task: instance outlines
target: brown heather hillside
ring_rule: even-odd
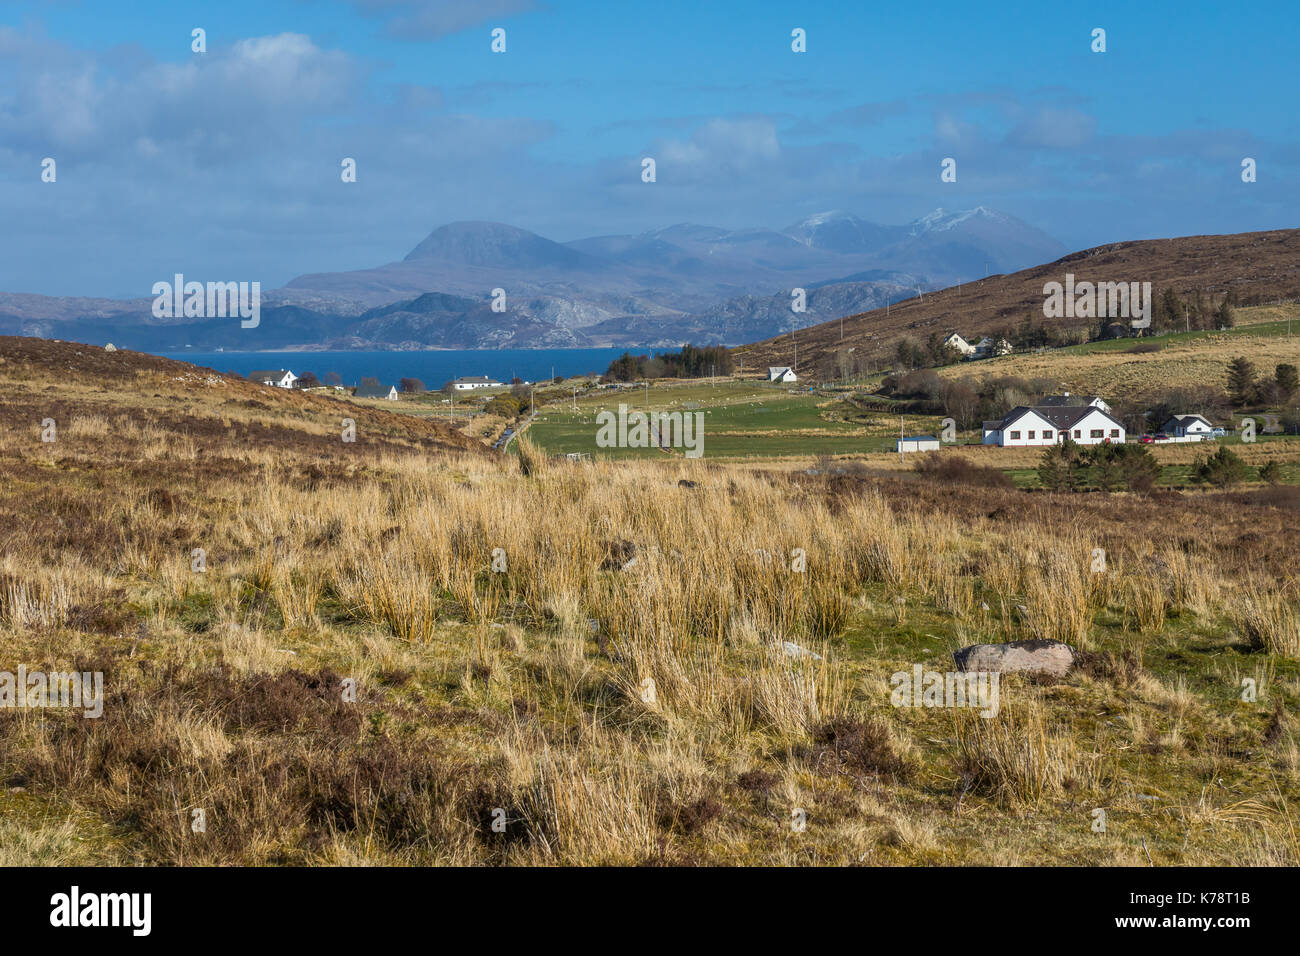
[[[26,337],[0,336],[0,412],[9,426],[25,430],[38,442],[41,421],[52,417],[60,434],[67,430],[102,435],[101,446],[109,447],[122,431],[145,429],[169,434],[180,443],[272,448],[284,443],[333,461],[348,447],[341,440],[344,417],[356,422],[356,444],[381,451],[486,450],[482,444],[432,419],[395,414],[325,394],[273,388],[183,362],[128,350],[107,351],[99,346]]]
[[[1073,253],[1054,262],[1008,275],[999,275],[924,295],[889,307],[847,317],[840,319],[797,331],[798,364],[801,370],[832,372],[838,349],[853,349],[857,362],[888,359],[896,342],[905,335],[923,341],[933,332],[958,331],[968,339],[1022,322],[1029,315],[1049,326],[1071,327],[1089,320],[1043,318],[1044,283],[1063,280],[1067,272],[1075,274],[1076,281],[1151,281],[1153,300],[1168,286],[1181,295],[1198,291],[1215,300],[1231,292],[1242,305],[1300,298],[1300,229],[1113,243]],[[748,368],[793,364],[795,349],[790,334],[735,348],[732,353]]]

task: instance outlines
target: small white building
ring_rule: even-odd
[[[502,387],[503,383],[491,379],[485,376],[472,376],[453,380],[453,389],[462,391],[486,388]]]
[[[1045,446],[1062,443],[1067,437],[1080,445],[1091,445],[1107,443],[1124,443],[1126,438],[1125,427],[1107,412],[1093,405],[1075,406],[1018,406],[999,422],[984,422],[983,444],[1008,447]]]
[[[368,398],[395,401],[400,397],[396,386],[372,385],[360,385],[353,395],[358,398]]]
[[[249,379],[261,384],[285,388],[292,388],[299,377],[289,370],[280,369],[278,370],[255,370],[248,375]]]
[[[790,367],[769,367],[768,371],[769,375],[768,382],[792,383],[797,381],[797,376]]]
[[[1214,427],[1208,420],[1198,415],[1187,414],[1183,415],[1175,415],[1162,425],[1160,431],[1168,435],[1175,441],[1199,441],[1208,440],[1213,437]]]
[[[896,451],[903,453],[926,451],[937,451],[940,447],[940,442],[938,438],[933,436],[907,436],[896,441]]]
[[[968,342],[959,334],[953,330],[943,341],[943,345],[953,349],[960,353],[963,357],[968,357],[974,354],[976,350],[976,346]]]

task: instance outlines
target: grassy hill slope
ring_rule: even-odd
[[[1068,271],[1079,281],[1151,281],[1155,297],[1168,285],[1181,294],[1197,291],[1217,297],[1233,292],[1242,305],[1300,298],[1300,229],[1264,232],[1113,243],[1077,252],[1056,261],[1009,275],[993,276],[843,319],[831,321],[796,332],[800,370],[833,369],[836,350],[854,349],[859,358],[882,360],[904,334],[923,340],[933,332],[957,331],[969,338],[1023,321],[1029,314],[1048,325],[1067,325],[1080,321],[1043,319],[1044,283],[1063,280]],[[733,349],[734,353],[747,369],[792,364],[796,345],[789,334]]]

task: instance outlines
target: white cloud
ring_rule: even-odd
[[[1074,108],[1040,107],[1020,121],[1009,133],[1007,139],[1009,144],[1024,147],[1050,149],[1075,149],[1092,141],[1097,123],[1095,117]]]
[[[655,157],[662,170],[670,170],[677,178],[708,179],[741,171],[755,170],[780,162],[781,148],[775,124],[767,118],[714,118],[695,128],[688,139],[665,139],[658,141],[647,154]]]

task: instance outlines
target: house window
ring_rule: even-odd
[[[1091,429],[1090,432],[1090,437],[1095,439],[1104,438],[1104,429]]]
[[[1020,431],[1010,431],[1010,440],[1020,440]]]
[[[1120,437],[1120,429],[1111,429],[1110,434],[1111,438],[1116,438]]]
[[[1073,438],[1077,439],[1081,437],[1081,429],[1074,429],[1073,434]]]
[[[1035,440],[1035,430],[1031,430],[1027,432],[1027,436],[1028,440]]]
[[[1043,440],[1051,440],[1053,437],[1053,432],[1050,430],[1043,430]]]

